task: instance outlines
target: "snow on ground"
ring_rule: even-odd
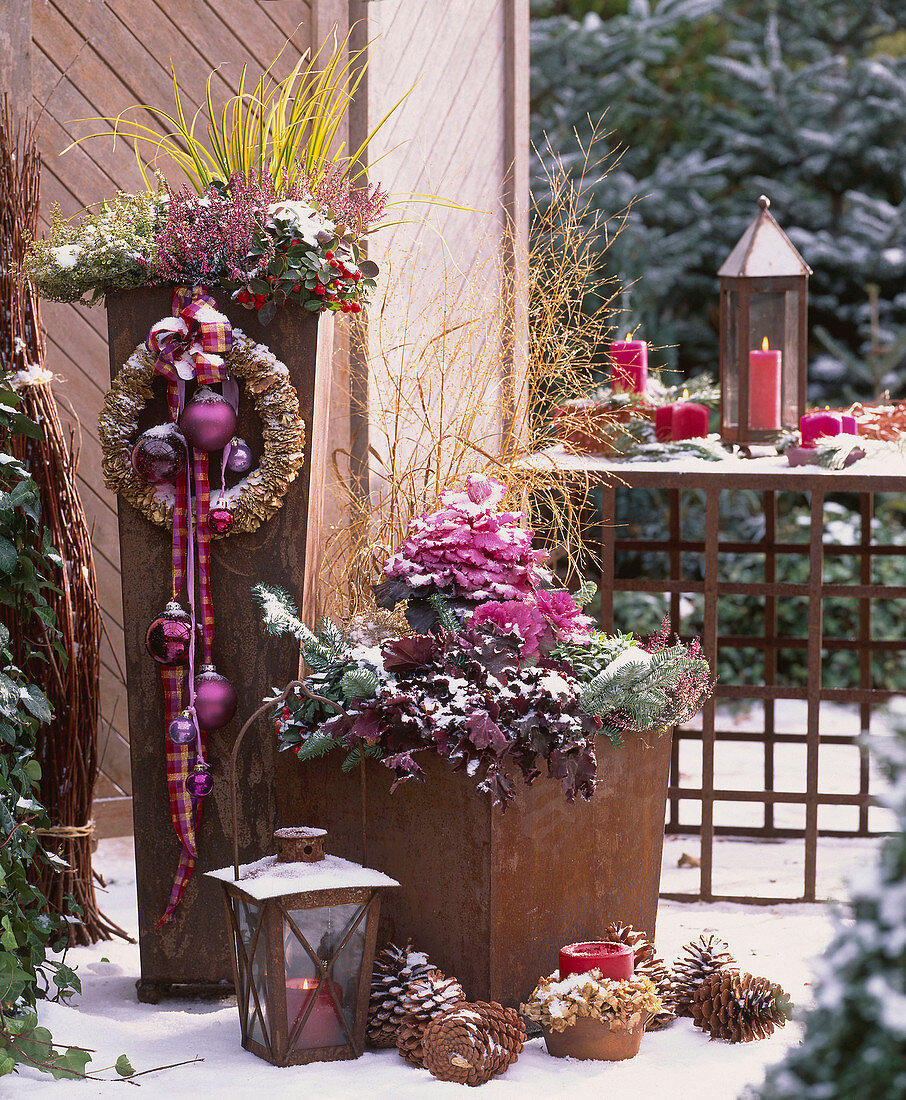
[[[138,1003],[134,992],[139,970],[138,947],[116,941],[70,951],[70,961],[76,965],[84,988],[76,1009],[52,1004],[43,1006],[43,1020],[57,1038],[96,1049],[95,1067],[111,1066],[119,1054],[126,1053],[137,1071],[199,1057],[205,1061],[140,1077],[140,1099],[202,1097],[212,1100],[278,1099],[314,1095],[318,1100],[439,1098],[462,1095],[465,1087],[436,1081],[426,1071],[409,1068],[393,1050],[366,1054],[360,1060],[277,1069],[240,1048],[238,1016],[233,1002],[164,1001],[156,1006]],[[540,1039],[532,1040],[516,1064],[503,1076],[483,1087],[482,1095],[494,1100],[600,1099],[610,1089],[626,1100],[647,1100],[661,1094],[673,1100],[733,1100],[747,1083],[760,1081],[765,1068],[800,1039],[800,1025],[791,1023],[768,1040],[739,1046],[706,1039],[688,1020],[677,1020],[669,1029],[645,1036],[639,1056],[625,1063],[587,1063],[549,1058]],[[660,951],[669,962],[700,932],[714,932],[728,940],[742,966],[781,983],[799,1007],[809,1001],[813,958],[824,950],[832,931],[829,905],[754,906],[661,902],[656,939]],[[137,925],[131,839],[101,840],[95,862],[109,884],[102,906],[112,919],[134,931]],[[111,1085],[92,1082],[55,1082],[33,1071],[24,1071],[16,1078],[4,1078],[0,1092],[5,1099],[110,1096]],[[794,841],[767,845],[747,843],[733,858],[740,886],[768,866],[783,866],[788,852],[802,843]],[[841,867],[863,858],[878,842],[829,841],[829,860]],[[696,870],[676,870],[676,860],[692,838],[670,838],[665,849],[665,874],[696,875]]]

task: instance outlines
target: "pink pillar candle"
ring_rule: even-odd
[[[679,402],[673,406],[673,412],[670,438],[675,441],[687,439],[704,437],[708,436],[709,420],[709,411],[706,406],[693,402]]]
[[[842,433],[850,435],[858,435],[858,425],[855,416],[848,414],[841,414]]]
[[[614,980],[623,980],[632,978],[634,971],[634,956],[631,946],[621,943],[599,942],[574,943],[564,947],[559,951],[559,974],[561,981],[573,974],[583,974],[595,969],[601,972],[602,977]]]
[[[800,420],[801,441],[802,447],[813,447],[818,438],[840,435],[843,429],[842,418],[840,414],[825,410],[805,414]]]
[[[675,405],[669,405],[660,407],[655,410],[655,433],[657,441],[662,442],[669,441],[672,437],[672,425],[674,409]]]
[[[751,350],[749,354],[749,417],[748,428],[755,430],[779,430],[781,426],[781,368],[782,356],[780,350],[769,350],[767,337],[765,336],[761,350]]]
[[[294,1045],[298,1049],[306,1049],[347,1045],[348,1041],[339,1018],[337,1008],[325,981],[318,989],[318,978],[286,979],[287,1029],[291,1035],[297,1021],[304,1015],[312,998],[316,997],[315,1003]],[[335,982],[329,982],[336,999],[342,1005],[342,988]]]
[[[622,341],[615,341],[610,345],[611,367],[611,386],[614,393],[637,393],[642,394],[647,391],[648,372],[647,361],[647,341],[628,340]]]

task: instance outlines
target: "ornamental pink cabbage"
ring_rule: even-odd
[[[589,629],[595,623],[591,617],[583,614],[568,590],[564,589],[545,590],[541,588],[535,592],[535,602],[538,611],[550,625],[559,641],[581,641],[590,638]]]
[[[486,624],[491,625],[498,634],[517,634],[523,640],[519,655],[526,657],[540,655],[540,642],[547,629],[547,624],[533,604],[520,601],[511,600],[502,602],[489,601],[478,606],[471,615],[469,625],[476,627]]]
[[[468,476],[465,490],[443,492],[440,509],[412,519],[409,526],[409,536],[384,566],[385,576],[402,579],[415,595],[429,594],[435,590],[477,602],[519,600],[529,595],[550,576],[541,566],[548,556],[546,551],[532,549],[533,532],[521,526],[525,514],[496,511],[507,491],[505,486],[492,479],[473,474]]]

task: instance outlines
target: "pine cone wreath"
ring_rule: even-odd
[[[645,934],[622,922],[611,922],[605,930],[603,940],[607,942],[626,944],[634,950],[634,975],[650,979],[663,1003],[663,1010],[650,1020],[646,1027],[646,1031],[658,1030],[675,1019],[673,983],[672,976],[669,969],[661,958],[657,956],[655,947]]]
[[[780,986],[764,978],[736,971],[718,971],[703,981],[695,992],[691,1012],[694,1024],[714,1038],[721,1038],[733,1042],[748,1042],[769,1037],[776,1027],[783,1027],[791,1015],[792,1005],[788,996]]]
[[[424,1065],[438,1079],[473,1086],[478,1086],[505,1072],[521,1053],[525,1042],[525,1024],[515,1009],[506,1008],[495,1002],[479,1002],[464,1002],[436,1017],[425,1029],[423,1037]]]
[[[415,951],[411,938],[402,949],[391,942],[376,955],[373,968],[366,1038],[368,1045],[379,1047],[392,1047],[396,1045],[397,1035],[404,1013],[399,1006],[400,998],[410,983],[419,979],[439,977],[441,972],[430,963],[424,953]]]
[[[697,989],[705,979],[716,973],[726,971],[737,971],[738,967],[727,944],[714,935],[701,935],[698,940],[685,945],[683,949],[685,957],[680,957],[673,965],[673,988],[674,1010],[677,1016],[691,1016],[693,1000]]]
[[[402,1057],[411,1065],[418,1067],[423,1066],[422,1036],[427,1025],[438,1015],[465,1000],[465,994],[461,986],[455,978],[445,978],[439,971],[433,975],[412,981],[400,994],[398,1010],[401,1014],[395,1044]]]

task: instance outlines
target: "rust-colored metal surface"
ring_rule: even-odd
[[[231,966],[226,938],[221,935],[219,884],[203,877],[203,871],[230,863],[230,817],[227,763],[238,720],[208,735],[207,756],[216,780],[213,793],[205,800],[199,834],[200,860],[173,921],[159,929],[154,928],[166,905],[179,856],[179,843],[171,824],[164,755],[163,697],[158,667],[145,650],[144,639],[148,624],[169,599],[172,566],[170,533],[150,523],[127,504],[119,502],[119,525],[122,571],[142,983],[146,993],[172,984],[221,982],[230,978]],[[262,691],[293,679],[299,670],[296,649],[264,636],[251,588],[259,580],[281,585],[298,597],[310,619],[314,617],[329,401],[329,327],[305,310],[283,309],[268,328],[261,328],[254,314],[217,298],[233,324],[269,348],[286,363],[299,397],[307,435],[305,467],[286,495],[280,512],[253,534],[214,541],[212,548],[212,584],[215,618],[214,657],[218,670],[230,678],[238,694],[238,716],[250,714],[259,704]],[[243,857],[257,858],[271,848],[276,816],[273,782],[275,744],[266,723],[260,729],[259,751],[249,755],[241,785],[240,832]],[[107,298],[111,378],[146,335],[153,323],[170,313],[171,291],[165,287],[116,293]],[[249,400],[241,395],[239,432],[256,450],[261,433]],[[152,403],[141,416],[141,429],[167,419],[163,379]]]
[[[471,998],[514,1005],[529,995],[539,977],[556,969],[561,945],[598,937],[609,920],[623,920],[654,936],[661,861],[664,813],[671,739],[669,732],[630,740],[617,751],[602,737],[598,744],[598,788],[592,801],[567,804],[557,782],[540,777],[531,788],[520,786],[515,803],[503,814],[475,791],[473,781],[429,753],[420,761],[426,773],[425,783],[406,783],[391,796],[392,774],[378,763],[367,762],[364,852],[359,774],[342,774],[334,757],[300,764],[289,754],[280,754],[280,820],[329,828],[331,852],[377,867],[402,883],[383,900],[381,938],[403,943],[408,935],[449,975],[458,977]]]
[[[855,773],[859,789],[851,793],[822,790],[819,774],[822,746],[856,746],[858,734],[821,732],[821,705],[826,702],[858,704],[860,733],[870,731],[872,710],[890,699],[894,692],[875,685],[871,662],[876,655],[906,651],[906,638],[879,639],[872,637],[872,602],[906,598],[906,585],[874,583],[872,563],[883,558],[906,557],[906,544],[878,544],[872,525],[876,496],[906,492],[906,476],[844,471],[757,468],[681,470],[662,464],[633,464],[559,455],[563,469],[574,470],[581,483],[602,486],[601,563],[602,627],[628,629],[632,623],[614,622],[613,591],[662,594],[673,623],[680,624],[680,598],[689,593],[703,597],[703,647],[712,665],[725,650],[758,650],[765,656],[761,683],[718,682],[715,697],[703,709],[701,729],[677,729],[674,736],[668,802],[667,832],[701,836],[701,867],[698,893],[664,895],[679,900],[726,900],[765,903],[816,899],[818,837],[874,835],[869,827],[869,768],[863,753]],[[797,897],[721,894],[714,891],[714,837],[721,835],[802,838],[804,847],[803,889]],[[628,537],[617,524],[617,495],[638,489],[663,490],[668,505],[664,536],[652,539]],[[763,537],[751,542],[721,537],[721,492],[759,492],[765,520]],[[727,789],[715,783],[715,745],[725,743],[764,745],[764,767],[745,789]],[[727,597],[755,597],[763,602],[763,632],[748,636],[729,635],[719,629],[720,607]],[[827,497],[841,493],[854,494],[859,503],[859,533],[852,545],[832,541],[824,514]],[[778,540],[778,499],[783,492],[807,496],[810,514],[807,538],[799,543]],[[715,700],[760,701],[763,707],[763,729],[747,730],[720,727],[715,716]],[[830,689],[822,684],[822,667],[827,654],[847,650],[859,652],[858,686]],[[858,629],[852,637],[827,637],[824,628],[824,602],[830,599],[850,599],[858,604]],[[776,790],[777,747],[800,746],[806,750],[801,790]],[[778,606],[792,596],[807,600],[809,629],[802,638],[779,635]],[[622,555],[643,552],[659,553],[668,561],[667,577],[620,577]],[[721,560],[730,554],[763,554],[763,581],[729,580],[721,571]],[[746,803],[759,805],[764,815],[759,826],[714,825],[715,803]],[[806,685],[783,684],[778,673],[778,654],[783,650],[805,652],[808,672]],[[683,783],[679,767],[683,742],[701,745],[702,785]],[[683,493],[697,491],[705,495],[704,530],[684,533]],[[793,731],[777,723],[776,704],[782,700],[804,700],[807,713],[805,730]],[[858,825],[850,829],[819,828],[823,806],[851,806],[858,810]],[[778,559],[795,554],[808,559],[808,580],[804,583],[779,582]],[[855,560],[854,582],[848,583],[825,580],[825,562],[831,558]],[[776,806],[803,806],[804,821],[801,828],[779,828],[774,817]],[[684,576],[684,563],[697,562],[696,577]]]

